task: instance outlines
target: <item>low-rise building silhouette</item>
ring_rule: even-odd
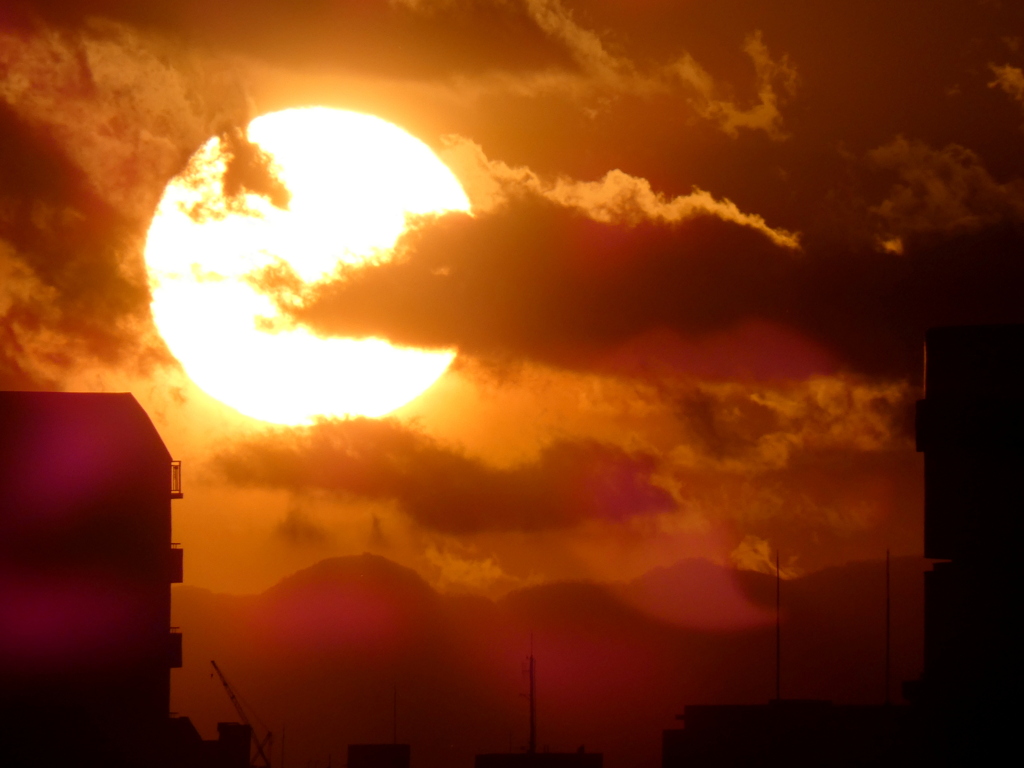
[[[836,705],[828,701],[782,699],[759,705],[687,705],[679,719],[684,721],[685,728],[663,731],[663,766],[698,766],[702,768],[749,768],[753,766],[784,766],[788,768],[885,766],[898,764],[895,755],[904,754],[903,737],[909,712],[902,706]]]
[[[475,757],[475,768],[603,768],[603,755],[599,753],[588,753],[582,750],[575,752],[566,753],[548,752],[531,752],[482,754]]]
[[[250,768],[250,759],[252,734],[251,726],[239,723],[222,722],[217,724],[218,740],[204,740],[198,732],[188,717],[171,717],[167,750],[167,764],[173,768]]]
[[[347,768],[410,768],[410,744],[350,744],[347,751]]]

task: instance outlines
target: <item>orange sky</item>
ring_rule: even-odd
[[[910,430],[925,328],[936,324],[1021,321],[1021,223],[1024,218],[1024,17],[1013,2],[771,2],[623,2],[410,0],[294,4],[94,1],[8,3],[0,19],[0,387],[133,391],[185,467],[185,500],[175,503],[175,538],[185,544],[187,584],[248,594],[329,556],[374,552],[414,569],[438,589],[499,595],[518,587],[564,579],[625,580],[691,556],[762,571],[777,546],[792,574],[921,548],[921,476]],[[450,215],[411,233],[401,244],[403,257],[322,286],[293,316],[319,334],[459,350],[455,364],[431,390],[382,421],[325,422],[310,428],[271,427],[240,416],[204,395],[186,378],[153,327],[141,245],[164,186],[207,139],[265,112],[312,103],[365,112],[393,121],[435,149],[462,182],[477,215]]]

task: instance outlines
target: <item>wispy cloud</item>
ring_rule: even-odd
[[[995,79],[989,83],[989,88],[998,88],[1005,92],[1014,100],[1024,105],[1024,70],[1007,64],[1001,66],[990,64],[990,68],[995,75]]]
[[[454,79],[464,93],[480,95],[504,92],[523,97],[534,97],[555,93],[571,96],[584,103],[592,114],[606,109],[612,100],[624,96],[647,98],[669,97],[686,102],[697,117],[709,121],[730,137],[737,137],[741,131],[761,131],[774,140],[787,139],[782,107],[796,95],[799,82],[796,66],[786,54],[773,56],[760,30],[752,32],[743,42],[742,49],[753,65],[756,101],[743,105],[728,96],[731,87],[716,78],[687,51],[660,63],[641,65],[626,53],[611,47],[601,34],[582,25],[560,0],[522,0],[524,9],[543,34],[565,48],[577,68],[555,67],[514,73],[492,72]],[[438,4],[413,0],[401,0],[404,5],[419,9],[434,8]]]
[[[489,159],[479,145],[462,137],[448,136],[441,156],[462,180],[476,211],[490,211],[503,204],[518,193],[527,191],[603,223],[636,223],[643,220],[661,223],[674,223],[701,216],[709,216],[758,231],[778,246],[791,249],[799,249],[799,234],[769,226],[761,215],[741,211],[737,205],[728,199],[716,199],[710,192],[697,188],[687,195],[668,197],[654,190],[648,180],[630,175],[618,169],[610,171],[599,181],[583,181],[562,177],[547,179],[526,167],[512,167],[501,161]]]
[[[787,56],[772,58],[761,32],[757,31],[745,39],[743,49],[754,64],[756,76],[757,100],[754,104],[744,107],[719,95],[720,88],[711,75],[688,53],[671,67],[682,81],[693,90],[689,102],[699,115],[716,123],[729,136],[736,137],[741,129],[764,131],[771,139],[780,140],[788,137],[783,125],[782,105],[796,94],[799,78],[797,70]]]

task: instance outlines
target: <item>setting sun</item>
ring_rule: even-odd
[[[625,768],[1001,766],[1016,750],[1023,635],[1018,627],[1024,351],[1024,0],[837,2],[615,0],[8,1],[0,10],[0,767],[157,768]]]
[[[168,184],[149,231],[145,253],[153,296],[152,311],[159,332],[190,378],[204,391],[248,416],[281,424],[307,423],[317,416],[381,416],[415,398],[445,372],[455,351],[399,348],[382,339],[321,338],[290,320],[280,308],[263,278],[270,272],[288,278],[291,294],[337,275],[339,268],[386,261],[411,216],[469,209],[468,201],[457,179],[427,146],[399,128],[376,117],[328,108],[303,108],[262,115],[251,122],[239,149],[227,145],[224,138],[212,138],[191,159],[186,169]],[[245,176],[261,174],[266,190]]]

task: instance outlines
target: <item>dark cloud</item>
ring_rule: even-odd
[[[321,546],[330,542],[331,538],[330,532],[324,527],[316,522],[303,508],[301,504],[293,500],[288,509],[285,517],[276,528],[277,535],[286,542],[294,546]]]
[[[472,0],[436,3],[387,2],[322,2],[315,0],[287,3],[265,0],[211,4],[202,0],[162,0],[140,3],[130,0],[36,0],[20,4],[26,17],[36,16],[61,26],[77,26],[96,16],[129,23],[144,29],[174,34],[190,42],[249,55],[283,64],[343,67],[397,77],[442,77],[461,72],[494,69],[531,69],[554,65],[572,65],[563,48],[544,37],[521,3]]]
[[[499,469],[391,421],[358,420],[325,422],[309,428],[275,430],[225,449],[216,461],[222,474],[236,485],[286,489],[297,498],[325,491],[342,500],[393,501],[419,524],[435,531],[469,535],[491,531],[549,531],[585,521],[623,522],[640,514],[670,512],[676,522],[689,521],[714,530],[726,552],[749,538],[785,547],[794,567],[814,570],[842,558],[875,557],[888,546],[902,553],[919,549],[921,517],[921,460],[913,447],[912,414],[916,390],[906,385],[821,376],[808,381],[777,385],[700,382],[663,395],[668,398],[660,426],[671,434],[660,446],[632,452],[592,441],[554,442],[527,463]]]
[[[362,336],[383,335],[401,343],[431,347],[455,345],[468,354],[520,356],[573,367],[594,365],[608,349],[650,329],[667,328],[697,333],[721,330],[747,317],[778,316],[787,304],[797,260],[791,252],[775,246],[760,234],[706,216],[671,225],[644,223],[628,226],[597,222],[531,194],[524,194],[503,210],[478,216],[452,215],[407,237],[405,256],[378,267],[348,271],[343,279],[316,290],[294,316],[324,333]]]
[[[356,497],[395,502],[419,524],[439,532],[468,533],[490,530],[535,530],[565,527],[590,519],[623,520],[636,515],[664,511],[672,507],[671,495],[651,482],[656,463],[651,457],[592,442],[556,442],[544,449],[535,461],[509,468],[495,468],[442,445],[391,420],[354,419],[321,422],[312,427],[278,430],[229,448],[216,461],[228,480],[238,484],[288,489],[293,491],[324,490],[346,498]]]
[[[195,56],[123,27],[96,23],[72,34],[33,26],[20,30],[0,29],[0,180],[0,330],[5,340],[4,355],[20,386],[60,387],[64,373],[84,364],[127,365],[141,369],[171,359],[153,334],[149,317],[149,292],[141,253],[149,220],[164,186],[208,134],[245,118],[240,90],[219,61]]]
[[[1024,220],[1024,180],[1018,178],[1002,184],[994,179],[974,152],[954,144],[937,151],[920,142],[910,142],[901,137],[868,153],[870,162],[883,169],[897,173],[898,178],[885,200],[872,208],[871,213],[880,220],[883,234],[895,238],[883,243],[891,252],[902,253],[902,235],[941,232],[977,231],[1001,222],[1019,222]]]
[[[22,360],[15,365],[26,366],[33,340],[43,330],[57,338],[76,340],[67,350],[103,360],[116,360],[122,347],[133,345],[136,329],[130,326],[148,313],[148,291],[121,268],[124,244],[131,233],[131,224],[94,192],[81,170],[61,152],[58,144],[42,130],[31,130],[4,105],[0,103],[0,260],[5,268],[4,304],[0,319],[6,354]],[[64,368],[77,361],[50,354],[47,362]]]
[[[680,417],[699,452],[718,460],[747,453],[763,436],[782,431],[782,421],[779,412],[765,404],[748,397],[716,397],[704,388],[695,388],[680,398],[678,409]]]
[[[859,452],[849,447],[796,451],[784,466],[762,468],[758,471],[703,466],[681,467],[672,474],[679,487],[680,506],[684,511],[708,517],[727,535],[738,563],[742,561],[744,542],[757,541],[784,552],[784,563],[799,572],[812,572],[835,563],[879,556],[887,547],[899,552],[920,552],[923,498],[921,484],[922,461],[910,448]]]
[[[220,136],[227,165],[223,177],[223,196],[230,200],[238,198],[247,193],[262,195],[278,208],[287,209],[290,202],[291,195],[283,183],[275,176],[271,167],[272,160],[269,155],[247,139],[242,128],[235,127]]]
[[[842,377],[821,377],[782,386],[701,383],[683,390],[674,399],[680,432],[675,447],[664,456],[666,471],[673,478],[681,510],[701,516],[729,531],[733,542],[758,541],[785,549],[797,568],[816,569],[842,558],[876,557],[888,545],[901,552],[918,550],[921,520],[921,462],[913,443],[913,404],[919,391],[906,385],[860,381]]]
[[[35,371],[27,370],[21,359],[24,353],[20,341],[13,332],[12,323],[6,319],[0,326],[0,390],[49,390],[58,388],[56,382],[41,375]]]
[[[885,252],[875,244],[813,243],[802,254],[779,248],[757,232],[706,216],[670,225],[648,223],[626,226],[598,222],[527,193],[500,210],[475,217],[451,215],[408,236],[403,259],[345,273],[343,279],[318,289],[293,314],[319,331],[331,335],[383,336],[405,344],[433,347],[454,346],[472,355],[523,357],[561,366],[586,369],[622,365],[620,346],[650,332],[667,331],[694,340],[739,328],[756,318],[806,343],[774,345],[779,355],[805,355],[807,363],[787,368],[785,359],[773,366],[755,361],[768,347],[736,343],[743,336],[718,336],[720,343],[703,348],[703,360],[690,362],[690,372],[705,373],[718,348],[731,343],[745,356],[747,371],[756,376],[826,373],[838,366],[874,375],[917,376],[924,330],[934,324],[1024,320],[1015,288],[1024,278],[1024,231],[1010,220],[953,236],[907,237],[903,257]],[[627,372],[663,371],[673,347],[653,342],[636,350],[647,356],[646,367],[633,359]],[[728,376],[741,375],[744,365],[732,363],[717,373]]]

